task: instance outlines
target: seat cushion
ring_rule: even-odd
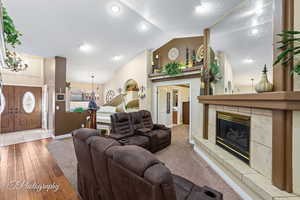
[[[177,175],[174,175],[173,173],[173,180],[175,188],[175,189],[177,200],[186,200],[192,190],[194,186],[194,184],[186,179]]]
[[[186,200],[223,200],[223,194],[213,189],[206,186],[205,186],[202,188],[198,186],[195,185],[192,190],[190,194]]]
[[[159,130],[160,129],[156,130],[152,130],[152,133],[156,135],[157,135],[158,140],[160,144],[165,142],[169,140],[170,136],[170,133],[168,131],[164,130]]]
[[[143,147],[147,149],[149,148],[149,138],[144,136],[136,135],[128,137],[125,139],[127,140],[126,144],[129,145],[135,145]]]

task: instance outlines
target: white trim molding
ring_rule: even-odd
[[[72,137],[72,134],[63,134],[65,135],[56,136],[52,135],[52,138],[55,139],[63,139]]]
[[[249,196],[242,188],[231,179],[228,175],[224,173],[222,169],[215,164],[212,160],[207,157],[203,151],[195,145],[194,146],[194,151],[205,160],[208,164],[218,175],[222,177],[222,178],[234,191],[238,193],[243,200],[255,200]]]

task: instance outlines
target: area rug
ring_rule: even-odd
[[[186,178],[200,186],[206,185],[215,189],[223,193],[224,197],[224,200],[242,200],[236,192],[229,186],[225,183],[221,177],[212,170],[204,160],[193,151],[192,146],[188,142],[188,126],[177,126],[172,129],[172,144],[165,149],[154,154],[160,160],[165,163],[168,168],[173,172],[171,173],[177,174]],[[60,140],[55,140],[49,144],[47,147],[49,151],[53,156],[64,173],[67,178],[75,189],[77,190],[76,167],[76,158],[72,138]]]

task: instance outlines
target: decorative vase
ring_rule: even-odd
[[[200,96],[205,95],[206,95],[205,88],[205,83],[201,81],[200,88]],[[207,95],[213,95],[213,88],[212,83],[209,83],[209,90]]]
[[[257,93],[270,92],[273,90],[273,84],[270,83],[267,76],[267,68],[265,64],[264,68],[261,78],[261,79],[257,85],[256,84],[255,89]]]

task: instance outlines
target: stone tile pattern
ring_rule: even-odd
[[[35,130],[30,130],[15,132],[10,133],[0,134],[0,147],[3,146],[7,146],[12,144],[16,144],[26,142],[43,139],[52,137],[51,136],[51,134],[49,131],[41,129],[33,129]]]

